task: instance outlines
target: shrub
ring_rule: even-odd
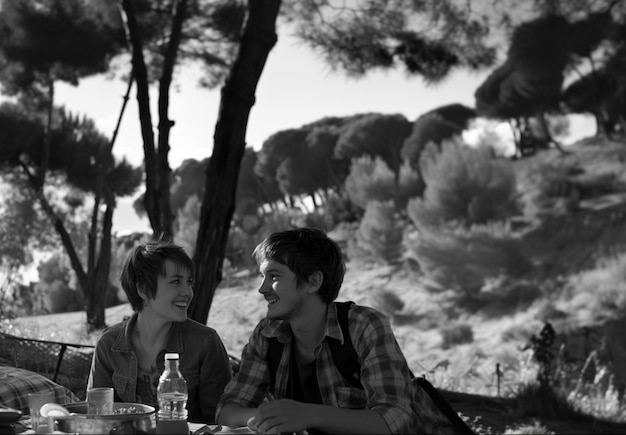
[[[455,324],[457,325],[446,326],[441,330],[442,340],[442,349],[448,349],[457,345],[471,343],[474,341],[473,331],[471,326],[466,324]]]
[[[357,257],[370,256],[377,259],[381,259],[389,264],[393,264],[400,261],[404,251],[403,240],[403,228],[397,215],[392,201],[382,202],[374,201],[367,204],[366,210],[355,236],[355,240],[356,246],[353,246],[356,252],[352,252]]]
[[[488,225],[475,225],[468,228],[451,225],[436,227],[430,232],[423,232],[411,242],[409,248],[420,265],[427,279],[437,284],[439,290],[453,290],[458,298],[487,301],[504,298],[507,294],[499,294],[491,289],[493,281],[501,283],[500,288],[507,279],[519,277],[530,268],[530,262],[523,252],[521,240],[513,234],[507,224],[496,223]]]
[[[408,200],[423,193],[423,183],[418,173],[409,166],[408,162],[403,163],[398,173],[393,172],[379,156],[374,159],[370,156],[366,155],[352,160],[350,172],[345,182],[345,188],[350,199],[361,208],[365,209],[370,201],[384,201],[393,200],[399,209],[404,209]]]
[[[357,206],[350,199],[345,190],[342,190],[338,193],[334,192],[330,192],[327,197],[326,202],[324,205],[324,211],[331,221],[334,227],[342,223],[348,223],[360,221],[363,215],[363,210]]]
[[[417,228],[430,227],[446,222],[458,222],[464,225],[483,224],[493,221],[500,221],[519,213],[517,201],[517,192],[515,175],[511,162],[505,159],[494,157],[490,151],[485,149],[475,149],[465,145],[458,141],[444,141],[440,152],[436,146],[430,145],[424,151],[421,161],[421,170],[426,186],[423,197],[409,200],[407,210]]]
[[[398,313],[404,309],[405,304],[403,300],[395,293],[389,290],[381,289],[373,295],[373,304],[376,308],[390,317],[394,317]]]

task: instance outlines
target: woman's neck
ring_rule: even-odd
[[[164,341],[169,333],[172,323],[167,321],[160,321],[153,316],[149,315],[152,313],[141,311],[138,315],[135,327],[136,327],[136,331],[143,341],[147,343],[152,343]]]

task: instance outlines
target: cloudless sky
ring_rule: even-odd
[[[412,121],[425,112],[446,104],[460,103],[473,108],[475,91],[491,71],[476,73],[457,70],[446,80],[435,85],[427,85],[418,76],[408,76],[401,67],[393,71],[374,71],[360,79],[351,78],[340,72],[333,72],[315,52],[288,35],[280,35],[277,44],[271,52],[257,88],[256,102],[251,111],[246,137],[247,144],[258,149],[269,136],[279,131],[298,127],[327,116],[341,116],[367,112],[400,113]],[[220,100],[220,90],[204,90],[197,85],[198,71],[180,68],[176,85],[170,93],[170,119],[176,122],[171,132],[170,166],[175,169],[187,158],[202,159],[211,155],[212,141]],[[121,81],[110,81],[101,76],[82,80],[78,88],[59,83],[56,92],[57,104],[62,104],[75,113],[85,114],[92,118],[103,133],[110,136],[117,120],[127,84]],[[123,156],[136,166],[142,163],[143,154],[134,87],[113,152],[118,156]],[[130,206],[132,198],[119,200],[114,221],[115,231],[149,230],[147,219],[139,219]],[[153,126],[158,122],[156,106],[158,96],[156,91],[151,94]]]

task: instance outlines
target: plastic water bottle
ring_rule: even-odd
[[[176,353],[166,353],[164,371],[160,377],[157,392],[157,396],[159,408],[158,412],[157,431],[158,434],[189,434],[187,419],[188,413],[186,407],[188,396],[188,391],[186,382],[179,368],[179,355]]]

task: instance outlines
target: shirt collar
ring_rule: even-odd
[[[268,338],[276,338],[283,344],[291,340],[292,332],[288,322],[284,320],[274,321],[270,320],[266,320],[267,324],[262,328],[262,335]],[[338,320],[336,307],[336,303],[331,303],[328,308],[326,318],[325,337],[335,338],[343,345],[343,334]]]

